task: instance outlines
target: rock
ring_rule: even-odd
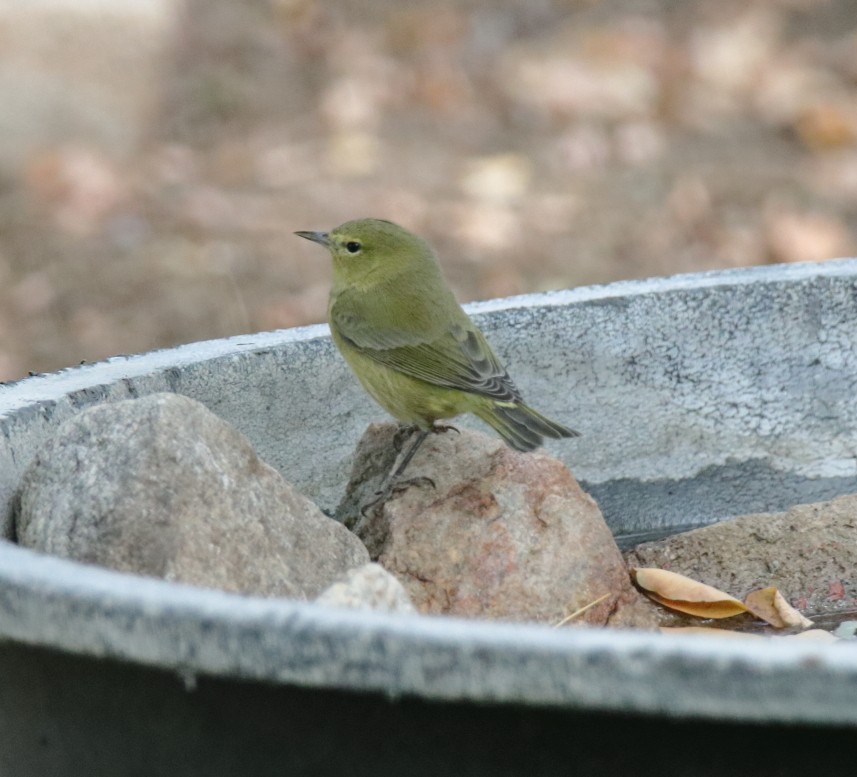
[[[672,536],[658,542],[644,543],[625,555],[630,566],[659,567],[687,575],[743,599],[749,591],[774,585],[792,605],[805,614],[825,613],[854,608],[857,592],[857,495],[848,495],[826,502],[795,506],[786,512],[748,515]]]
[[[316,603],[328,606],[365,610],[373,610],[406,614],[416,612],[403,586],[397,579],[378,564],[370,563],[348,572],[344,578],[326,589],[316,601]]]
[[[32,463],[22,481],[16,531],[20,544],[53,555],[123,571],[249,594],[313,598],[347,571],[368,562],[366,550],[347,529],[326,516],[257,456],[244,436],[196,401],[174,394],[154,394],[147,397],[91,407],[65,422]]]
[[[688,616],[665,609],[634,589],[620,599],[614,612],[610,615],[606,625],[611,627],[656,630],[662,627],[692,625]]]
[[[564,464],[542,452],[523,454],[513,451],[497,438],[464,429],[430,436],[409,466],[405,478],[430,478],[436,487],[423,483],[406,485],[384,503],[371,507],[362,518],[358,506],[367,503],[395,457],[395,426],[373,424],[360,442],[349,489],[338,511],[339,518],[353,525],[374,559],[402,581],[417,609],[424,613],[442,613],[460,616],[553,623],[606,594],[606,599],[580,615],[579,622],[604,624],[620,602],[636,600],[620,553],[594,501],[582,491]]]

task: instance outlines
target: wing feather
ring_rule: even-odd
[[[369,327],[358,316],[338,311],[334,305],[330,312],[332,323],[341,337],[362,354],[392,369],[434,385],[457,389],[503,401],[520,401],[522,396],[493,352],[484,336],[462,311],[462,319],[431,333],[431,339],[427,341],[425,333],[404,328],[386,327]]]

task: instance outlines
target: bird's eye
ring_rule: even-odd
[[[345,244],[346,250],[350,253],[355,254],[359,252],[362,247],[360,242],[354,241],[350,241]]]

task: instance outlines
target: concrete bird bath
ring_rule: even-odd
[[[127,575],[39,555],[0,540],[0,775],[382,773],[535,774],[632,772],[641,757],[664,768],[705,764],[705,774],[758,774],[801,731],[809,755],[791,755],[775,774],[802,774],[821,763],[835,773],[834,753],[857,726],[857,646],[842,644],[680,638],[643,632],[567,629],[341,611],[293,601],[250,598]],[[580,440],[549,443],[593,496],[619,539],[665,533],[742,513],[780,509],[857,490],[857,259],[822,264],[767,267],[623,283],[481,303],[470,307],[524,392],[544,412],[582,431]],[[39,446],[63,420],[91,404],[171,390],[195,398],[242,431],[267,461],[327,511],[335,506],[347,478],[350,454],[367,423],[383,416],[352,379],[321,325],[207,342],[89,365],[0,387],[0,531],[10,539],[16,484]],[[752,738],[755,756],[699,755],[711,739],[727,735],[738,744]],[[651,744],[666,727],[671,732],[660,750]]]

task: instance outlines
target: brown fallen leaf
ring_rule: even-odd
[[[646,595],[663,605],[675,610],[700,617],[719,619],[731,617],[748,611],[747,607],[739,600],[713,587],[679,574],[656,568],[632,568],[630,572],[633,579]]]
[[[695,635],[718,636],[757,639],[764,635],[711,627],[659,627],[659,632],[664,633],[684,635]]]
[[[748,633],[710,627],[660,627],[658,632],[670,634],[714,636],[758,639],[763,638],[786,639],[801,639],[806,641],[837,642],[841,640],[829,632],[819,629],[811,629],[800,633],[780,636],[780,635]]]
[[[744,603],[752,614],[768,623],[772,626],[779,629],[791,627],[806,629],[813,625],[813,622],[804,616],[785,599],[775,586],[750,592],[745,598]]]

